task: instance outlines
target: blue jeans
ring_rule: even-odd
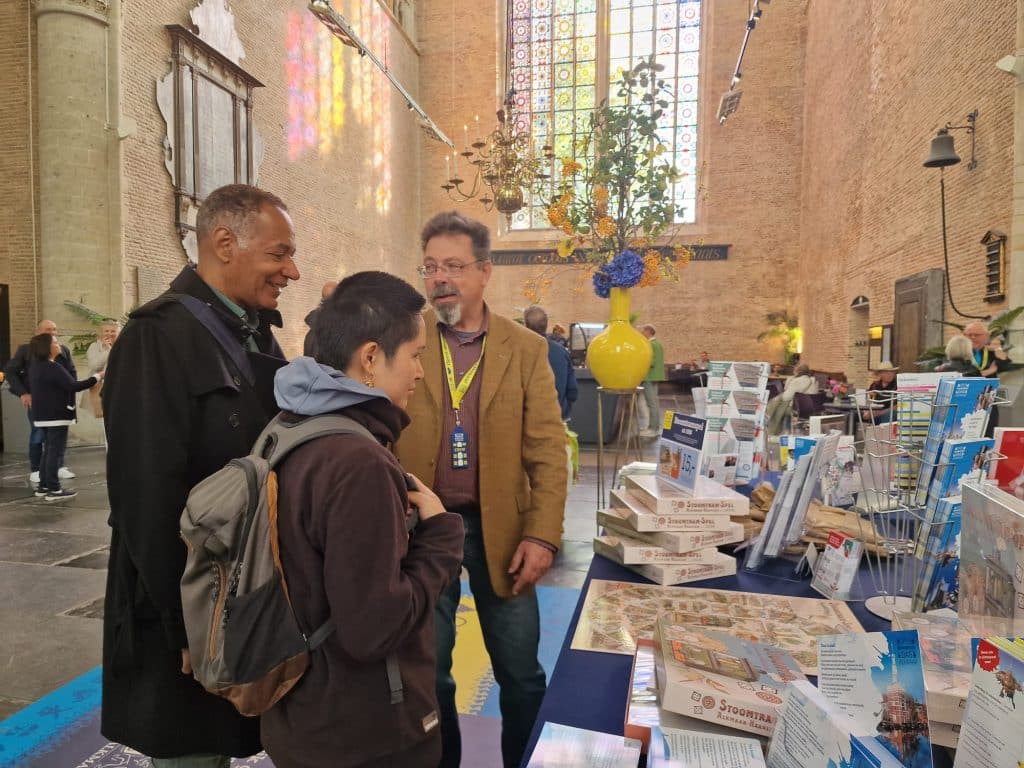
[[[42,453],[39,488],[54,491],[61,489],[58,473],[66,446],[68,435],[68,426],[56,426],[39,428],[43,435]]]
[[[546,689],[546,675],[538,660],[540,625],[536,591],[531,589],[515,598],[499,598],[493,591],[487,569],[479,514],[465,514],[464,519],[466,532],[463,564],[469,574],[469,583],[475,602],[484,641],[500,691],[499,701],[502,718],[501,744],[504,768],[519,768]],[[437,695],[440,709],[443,749],[441,768],[458,768],[461,758],[461,741],[455,697],[456,685],[451,673],[453,650],[456,638],[455,618],[461,594],[461,583],[457,578],[442,595],[436,608],[435,623],[437,643]]]
[[[31,409],[27,409],[27,413],[30,426],[30,439],[29,446],[30,468],[30,472],[40,472],[42,467],[43,447],[43,428],[35,427]],[[64,462],[65,456],[65,449],[62,448],[58,458],[59,460],[58,468],[65,466]]]

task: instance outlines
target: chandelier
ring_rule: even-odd
[[[497,126],[488,136],[469,141],[468,126],[464,127],[466,146],[464,150],[447,158],[447,180],[441,187],[453,201],[462,202],[477,198],[487,211],[497,208],[511,224],[511,216],[523,207],[527,193],[539,190],[550,175],[547,171],[555,156],[550,142],[545,143],[538,152],[533,138],[516,117],[514,102],[515,91],[509,88],[502,107],[497,112]],[[461,155],[464,165],[469,167],[471,179],[461,178],[458,159]]]

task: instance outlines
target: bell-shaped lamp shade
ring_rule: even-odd
[[[946,167],[960,163],[961,159],[957,154],[954,147],[954,139],[946,129],[940,129],[931,142],[930,154],[923,164],[927,168]]]

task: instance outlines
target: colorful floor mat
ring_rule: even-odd
[[[110,743],[99,734],[100,668],[95,668],[0,723],[0,768],[142,768],[149,765],[147,758],[121,745]],[[472,597],[465,588],[459,610],[458,637],[454,662],[464,746],[464,765],[494,765],[499,753],[498,693],[484,647]],[[579,590],[542,586],[538,591],[542,627],[540,657],[543,666],[550,676],[579,595]],[[234,760],[231,765],[270,768],[271,762],[263,754],[244,760]]]

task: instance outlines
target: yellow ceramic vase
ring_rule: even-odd
[[[653,352],[646,337],[630,324],[630,300],[628,288],[610,288],[610,320],[608,326],[592,340],[587,349],[587,363],[598,383],[606,389],[633,389],[641,383],[649,369]]]

